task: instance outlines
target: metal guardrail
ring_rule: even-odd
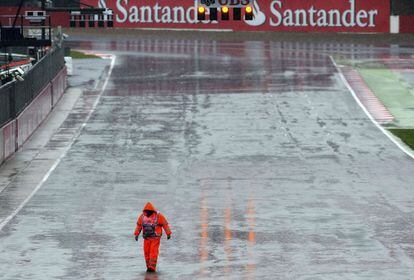
[[[23,76],[24,81],[14,81],[0,87],[0,128],[9,121],[17,117],[27,106],[56,75],[64,66],[64,48],[55,48],[47,54],[38,62]]]

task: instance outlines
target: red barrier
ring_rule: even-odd
[[[400,29],[399,32],[402,33],[414,33],[414,16],[399,16],[400,20],[400,24],[399,25]]]
[[[3,127],[0,131],[2,132],[3,140],[3,159],[5,160],[11,156],[12,155],[13,155],[16,150],[16,121],[14,120],[12,121],[11,121],[5,125]]]
[[[67,86],[67,70],[65,66],[56,76],[51,82],[52,88],[52,106],[54,107],[58,101],[59,101],[63,94]]]
[[[51,84],[48,84],[36,98],[26,108],[17,118],[17,144],[19,149],[23,144],[31,135],[43,121],[45,119],[52,109],[52,95]]]
[[[222,29],[244,31],[294,31],[317,32],[389,32],[390,20],[390,0],[366,1],[362,0],[258,0],[254,7],[254,21],[236,21],[232,20],[226,21],[207,21],[198,22],[196,9],[194,5],[194,0],[162,0],[156,1],[150,0],[130,1],[108,0],[84,0],[85,4],[105,6],[114,11],[114,26],[128,28],[166,28],[189,29]]]

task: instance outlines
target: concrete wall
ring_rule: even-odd
[[[48,84],[42,91],[25,109],[17,118],[17,143],[19,149],[24,143],[32,134],[43,121],[52,110],[52,97],[51,84]]]
[[[64,67],[51,82],[52,88],[52,106],[55,106],[62,96],[67,86],[67,69],[68,68]]]
[[[13,120],[4,126],[3,125],[2,131],[3,137],[4,155],[4,159],[8,158],[15,153],[16,149],[16,145],[17,141],[16,136],[17,129],[16,122],[17,121]]]

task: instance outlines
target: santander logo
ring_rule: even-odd
[[[254,1],[253,10],[253,16],[254,14],[253,20],[245,20],[245,23],[251,26],[258,26],[263,25],[266,21],[266,16],[260,9],[260,7],[257,1]]]

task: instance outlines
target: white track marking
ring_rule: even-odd
[[[86,125],[96,108],[102,96],[102,95],[106,88],[114,66],[116,60],[116,56],[112,56],[111,61],[110,67],[105,81],[101,90],[98,96],[84,122],[78,131],[75,135],[70,143],[48,171],[44,176],[41,181],[25,200],[6,218],[0,223],[0,231],[18,214],[33,197],[41,188],[48,179],[52,173],[54,171],[61,161],[66,155],[76,140],[80,135],[83,129]]]
[[[368,117],[375,126],[384,134],[399,148],[407,155],[411,158],[414,159],[414,153],[397,140],[396,139],[393,135],[378,123],[372,116],[362,103],[357,96],[355,92],[350,85],[343,74],[340,68],[335,61],[332,56],[329,56],[333,64],[337,70],[339,74],[341,79],[350,92],[357,103]]]

